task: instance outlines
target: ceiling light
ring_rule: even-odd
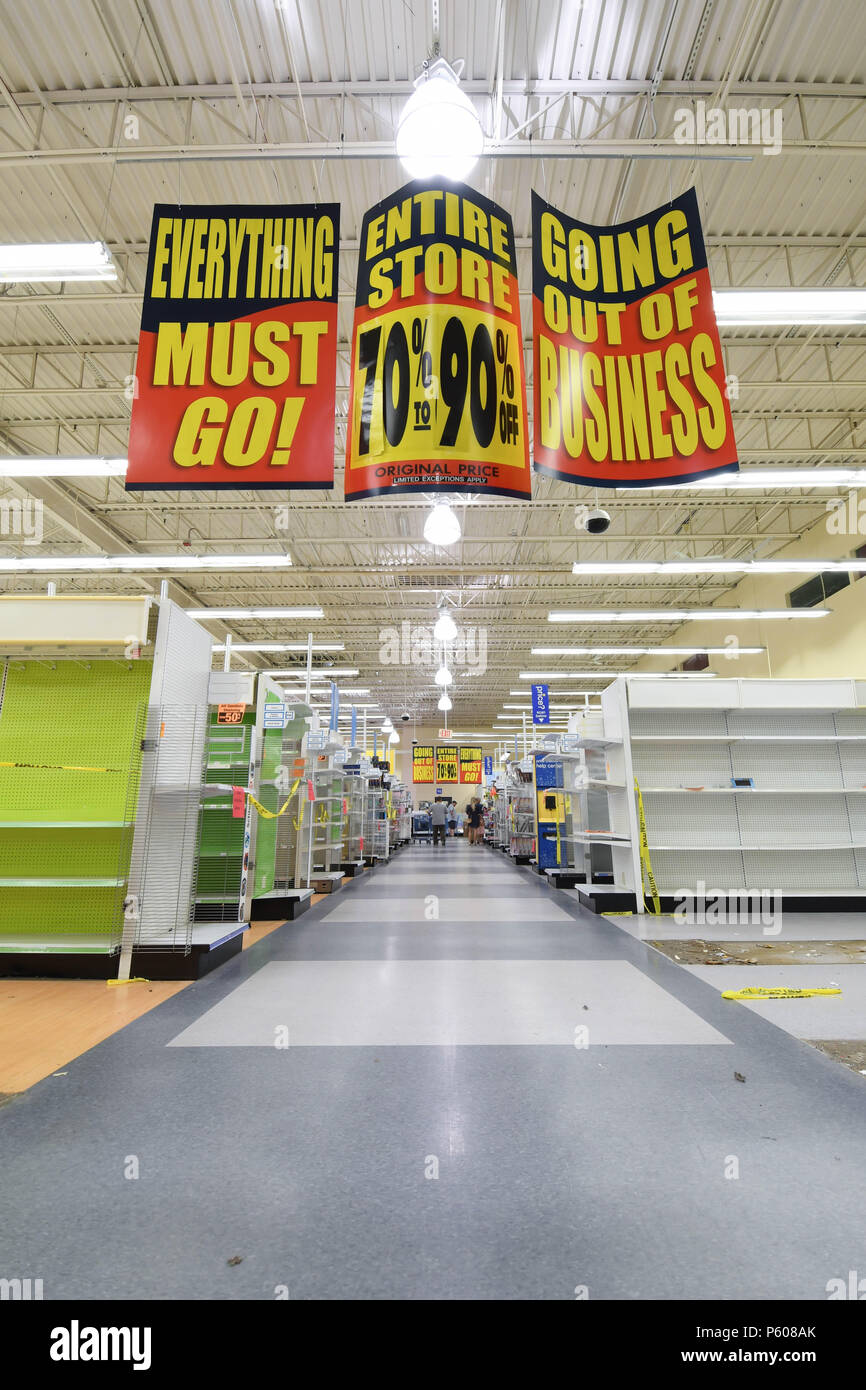
[[[434,678],[436,686],[446,687],[452,683],[452,676],[449,670],[444,665],[437,670]]]
[[[237,555],[173,556],[135,554],[116,556],[59,556],[38,558],[24,557],[0,559],[0,572],[98,572],[110,570],[121,570],[135,572],[156,569],[192,570],[197,569],[237,569],[283,567],[292,565],[288,555]]]
[[[340,695],[365,696],[370,694],[369,688],[358,688],[340,687]]]
[[[396,744],[400,742],[400,736],[398,732],[394,729],[392,729],[389,734],[389,738],[388,740],[389,744]]]
[[[237,652],[247,651],[268,652],[277,652],[284,651],[305,652],[310,649],[307,643],[285,643],[264,641],[246,643],[232,642],[232,651]],[[313,643],[312,652],[344,651],[344,643]],[[213,650],[218,652],[225,651],[225,644],[214,644]]]
[[[0,244],[0,282],[7,283],[78,280],[116,280],[117,272],[109,251],[103,242],[82,243]]]
[[[440,615],[433,629],[433,637],[436,642],[447,642],[453,640],[457,635],[457,627],[449,613],[444,610]]]
[[[855,558],[841,561],[754,559],[749,560],[703,559],[676,561],[578,562],[573,565],[573,574],[612,575],[647,574],[671,574],[676,575],[726,573],[756,573],[769,574],[800,573],[811,574],[828,571],[851,572],[866,572],[866,559]]]
[[[450,546],[460,539],[461,529],[459,521],[451,506],[445,500],[435,504],[425,521],[423,531],[424,538],[429,544],[442,547]]]
[[[231,619],[236,620],[309,619],[321,619],[324,615],[322,608],[288,608],[191,608],[185,610],[187,615],[203,621]]]
[[[447,693],[443,693],[437,705],[438,711],[447,712],[453,708],[453,703]]]
[[[676,490],[690,491],[695,490],[720,491],[745,490],[769,490],[783,488],[796,488],[813,489],[866,486],[866,469],[804,467],[795,469],[750,468],[733,473],[729,472],[681,483],[657,484],[645,490],[650,492]],[[617,488],[616,490],[634,493],[634,488]],[[778,452],[784,455],[784,448]]]
[[[685,656],[709,654],[716,655],[728,655],[731,650],[731,646],[695,646],[689,647],[667,646],[634,646],[625,645],[606,647],[601,646],[579,647],[531,647],[531,655],[554,655],[575,656],[579,655],[640,656]],[[763,653],[766,649],[762,646],[737,646],[738,655]]]
[[[830,610],[814,608],[803,609],[757,610],[708,608],[683,610],[674,609],[612,610],[581,610],[570,612],[549,612],[547,621],[560,623],[647,622],[681,622],[689,620],[726,621],[803,618],[817,618],[829,615]]]
[[[866,322],[866,290],[862,289],[778,289],[718,290],[713,292],[713,300],[718,324],[731,326],[860,323]]]
[[[622,669],[572,672],[519,672],[519,679],[531,681],[547,681],[600,678],[613,680],[621,676],[627,676],[631,679],[664,679],[671,678],[696,680],[714,678],[717,673],[709,672],[634,672]]]
[[[441,57],[425,64],[425,70],[415,82],[415,89],[402,111],[397,128],[395,151],[412,179],[430,180],[439,177],[454,181],[462,180],[475,165],[483,149],[483,134],[479,117],[471,101],[459,85],[460,73]]]
[[[359,668],[337,668],[320,667],[312,669],[311,676],[314,681],[324,678],[332,679],[338,677],[353,677],[359,674]],[[306,681],[306,670],[302,667],[294,667],[292,668],[266,669],[263,674],[269,677],[277,677],[292,678],[301,683]]]
[[[110,459],[94,457],[64,458],[27,456],[23,457],[0,457],[0,477],[35,477],[40,478],[63,477],[88,477],[125,476],[128,464],[126,458]]]

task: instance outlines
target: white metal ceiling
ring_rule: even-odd
[[[456,683],[460,727],[487,727],[544,628],[550,606],[705,604],[724,595],[728,581],[713,576],[646,582],[571,577],[572,560],[772,555],[821,516],[826,498],[797,492],[612,496],[613,525],[604,540],[589,540],[574,526],[574,507],[590,493],[536,477],[532,505],[495,502],[465,507],[465,538],[452,552],[434,551],[421,540],[424,498],[346,506],[342,501],[342,426],[357,238],[365,208],[406,180],[391,153],[395,120],[432,41],[431,0],[33,0],[25,7],[0,0],[0,241],[106,238],[122,270],[117,284],[10,286],[0,296],[0,451],[31,454],[126,453],[129,410],[123,387],[134,366],[146,243],[153,202],[339,200],[343,212],[335,491],[331,494],[127,495],[120,480],[8,483],[9,494],[42,496],[48,510],[47,542],[57,552],[175,549],[291,551],[292,570],[186,576],[174,593],[214,606],[319,602],[327,612],[316,636],[346,642],[345,659],[381,690],[386,708],[436,711],[429,673],[378,663],[379,632],[394,621],[431,619],[437,589],[467,607],[466,620],[486,626],[491,660],[486,675]],[[518,238],[528,343],[530,189],[592,221],[631,216],[696,183],[716,286],[863,285],[866,275],[866,4],[845,0],[440,0],[442,52],[466,60],[465,81],[500,156],[484,158],[472,181],[511,210]],[[724,335],[728,369],[741,379],[734,420],[744,467],[866,463],[866,332],[850,327],[729,330]],[[675,110],[697,101],[782,109],[784,149],[777,157],[688,160],[671,142]],[[240,640],[298,639],[297,624],[215,624]],[[120,592],[130,579],[64,577],[60,591]],[[667,624],[619,630],[622,643],[675,638]],[[36,591],[43,579],[2,577],[4,590]],[[598,629],[569,630],[577,644],[600,640]],[[138,139],[126,139],[124,117],[138,117]],[[291,501],[287,530],[278,525],[276,508]],[[1,553],[16,554],[15,541],[0,538]]]

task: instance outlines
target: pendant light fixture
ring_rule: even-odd
[[[450,614],[447,610],[442,610],[434,627],[433,632],[433,636],[435,641],[443,643],[451,641],[457,636],[457,628]]]
[[[443,664],[437,671],[434,678],[436,686],[447,687],[452,683],[452,676],[447,667]]]
[[[444,547],[450,546],[461,538],[461,529],[459,521],[448,501],[438,501],[425,520],[423,531],[424,538],[429,544]]]
[[[482,153],[484,141],[480,119],[474,105],[459,85],[463,67],[462,59],[453,66],[439,56],[425,61],[423,71],[414,84],[415,88],[400,116],[396,137],[396,151],[411,179],[430,180],[441,177],[450,181],[460,181],[466,177]]]
[[[445,712],[449,711],[453,708],[453,703],[447,693],[443,693],[443,694],[439,701],[437,706],[438,710]]]

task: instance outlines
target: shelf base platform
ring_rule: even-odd
[[[632,891],[609,884],[588,884],[575,885],[580,904],[596,914],[636,911],[636,897]]]
[[[318,871],[312,870],[310,880],[314,893],[331,893],[337,891],[342,885],[344,877],[343,871]]]
[[[573,888],[580,884],[585,884],[585,874],[580,873],[576,870],[557,867],[549,867],[544,870],[544,873],[553,887],[562,889]]]
[[[341,863],[341,867],[344,877],[351,878],[362,872],[364,867],[364,861],[362,858]]]
[[[104,937],[84,935],[60,939],[50,949],[33,949],[25,938],[0,937],[0,978],[101,979],[116,979],[119,960],[117,944],[107,945]],[[171,947],[171,937],[155,938],[146,948],[135,948],[132,954],[131,975],[149,980],[193,980],[201,978],[242,951],[245,924],[235,923],[193,925],[190,951]]]
[[[294,920],[308,910],[312,904],[313,888],[278,888],[253,899],[251,907],[251,921],[275,921],[280,919]]]

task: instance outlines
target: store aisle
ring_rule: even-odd
[[[744,1008],[723,1002],[715,988],[489,849],[456,841],[407,849],[164,1004],[0,1110],[0,1275],[43,1278],[46,1297],[259,1298],[519,1298],[823,1298],[827,1281],[860,1267],[866,1235],[863,1080]]]

